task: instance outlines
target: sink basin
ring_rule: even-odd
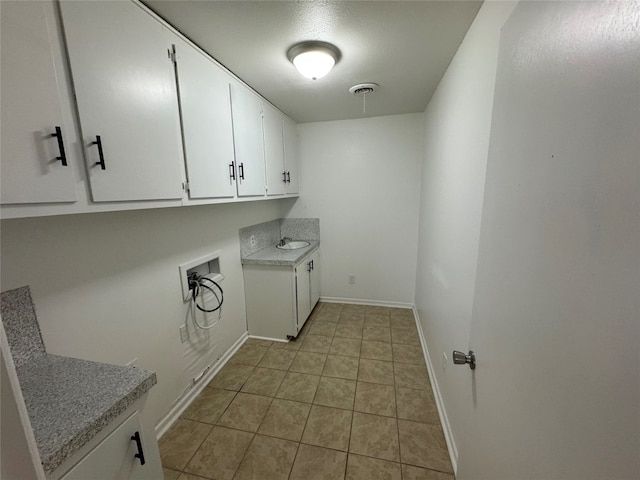
[[[286,250],[293,250],[306,247],[310,245],[310,242],[304,241],[290,241],[285,245],[276,245],[276,248]]]

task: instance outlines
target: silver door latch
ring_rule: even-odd
[[[463,365],[465,364],[469,364],[470,369],[475,370],[476,366],[476,360],[475,355],[473,351],[469,351],[469,354],[465,354],[464,352],[457,351],[453,351],[453,364],[459,364]]]

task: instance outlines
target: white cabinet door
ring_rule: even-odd
[[[237,177],[237,190],[239,196],[257,196],[265,194],[265,176],[264,149],[262,128],[262,111],[261,104],[257,96],[238,83],[230,84],[232,105],[233,130]]]
[[[319,300],[320,296],[320,258],[319,250],[317,250],[308,257],[311,263],[310,274],[310,310],[314,310],[313,309]]]
[[[72,202],[77,200],[72,165],[63,166],[61,150],[69,149],[69,145],[62,143],[69,128],[63,121],[54,55],[61,57],[53,1],[1,1],[0,5],[1,31],[1,111],[2,135],[0,140],[1,174],[1,204]],[[56,131],[56,127],[60,127],[61,139],[51,135]]]
[[[299,193],[298,166],[298,140],[296,124],[288,119],[284,119],[283,124],[284,154],[284,161],[287,180],[286,185],[286,194],[295,194]]]
[[[271,106],[264,104],[263,110],[264,143],[265,157],[266,177],[267,195],[271,196],[284,194],[286,185],[286,174],[284,164],[283,120],[283,115],[277,110]]]
[[[302,328],[311,311],[310,304],[310,260],[308,256],[306,259],[295,268],[296,286],[297,321],[298,331]]]
[[[163,26],[132,2],[107,2],[61,1],[61,7],[82,131],[93,201],[111,201],[173,199],[182,199],[183,168],[175,75]],[[100,166],[100,152],[104,161]]]
[[[176,36],[174,42],[179,95],[181,111],[189,193],[191,198],[211,198],[234,197],[236,192],[233,138],[229,84],[229,76],[210,59]]]
[[[145,465],[141,465],[141,460],[135,456],[139,453],[137,442],[131,438],[136,434],[141,435],[141,426],[137,411],[128,418],[69,471],[61,480],[85,480],[89,479],[112,480],[137,480],[157,478],[160,473],[154,463],[145,461]],[[140,437],[140,444],[144,456],[144,439]]]

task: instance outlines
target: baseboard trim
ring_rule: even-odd
[[[155,427],[156,437],[159,440],[179,418],[182,413],[186,410],[193,401],[202,391],[212,379],[228,361],[235,352],[246,342],[249,337],[246,331],[222,356],[215,365],[210,368],[195,384],[189,386],[188,389],[174,404],[167,415],[161,419]]]
[[[429,375],[431,385],[444,434],[454,474],[457,474],[458,458],[458,451],[452,433],[450,425],[435,373],[422,328],[422,325],[417,310],[414,305],[413,311],[419,336]]]
[[[337,297],[320,297],[320,301],[327,303],[343,303],[363,305],[380,306],[386,307],[407,308],[413,308],[413,304],[409,303],[399,302],[379,301],[375,300],[358,299]]]
[[[279,339],[277,338],[265,337],[261,336],[249,335],[248,338],[260,340],[264,340],[271,341],[275,342],[288,343],[288,340]]]

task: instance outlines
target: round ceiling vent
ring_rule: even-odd
[[[349,92],[354,95],[365,95],[370,94],[375,92],[379,86],[378,84],[374,83],[363,83],[352,86],[349,90]]]

